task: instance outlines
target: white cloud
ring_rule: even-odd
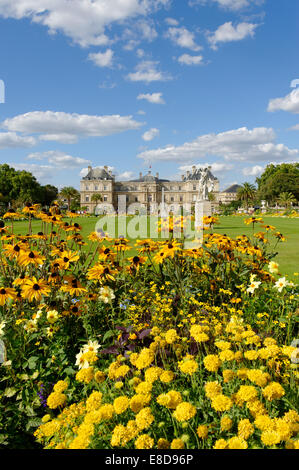
[[[260,4],[262,4],[264,0],[190,0],[189,3],[190,7],[191,6],[199,4],[202,5],[211,4],[211,2],[217,3],[220,7],[228,9],[235,11],[248,7],[251,5]]]
[[[159,93],[155,93],[149,94],[151,93],[145,94],[139,94],[137,98],[139,100],[144,99],[151,103],[156,104],[165,104],[165,102],[163,98],[162,99],[162,94],[160,91]]]
[[[35,138],[31,137],[21,136],[19,135],[15,132],[1,132],[0,135],[0,149],[11,148],[33,147],[37,143]]]
[[[231,164],[219,162],[213,162],[215,163],[211,163],[195,164],[196,168],[206,168],[210,166],[211,166],[211,169],[212,173],[221,173],[225,171],[230,171],[234,169],[234,166]],[[179,167],[179,170],[184,172],[193,170],[192,169],[192,164],[188,165],[184,165]]]
[[[27,157],[27,159],[40,161],[46,159],[48,160],[48,163],[54,166],[62,168],[69,168],[69,169],[91,164],[91,161],[81,158],[72,156],[60,151],[49,151],[40,153],[39,152],[30,154]]]
[[[292,113],[297,114],[299,113],[299,88],[297,88],[284,97],[280,98],[272,99],[269,101],[268,110],[270,112],[272,112],[280,110],[287,111]]]
[[[5,18],[10,18],[19,19],[27,18],[34,22],[48,27],[50,33],[53,34],[59,31],[69,37],[75,42],[84,47],[92,45],[106,45],[110,42],[106,32],[106,28],[113,23],[120,22],[140,16],[144,16],[156,10],[169,4],[169,0],[71,0],[23,0],[0,0],[0,15]]]
[[[222,25],[213,33],[209,33],[208,37],[208,41],[213,49],[217,49],[217,44],[226,42],[239,41],[244,39],[247,37],[254,37],[255,29],[260,25],[256,24],[243,22],[235,26],[233,26],[232,22],[227,22]]]
[[[195,35],[184,27],[170,27],[165,35],[168,38],[177,45],[181,47],[187,48],[196,51],[202,49],[201,47],[196,44],[194,39]]]
[[[169,145],[163,148],[141,152],[138,157],[148,161],[168,161],[189,162],[199,158],[205,158],[208,156],[216,156],[221,157],[228,161],[257,161],[284,160],[299,157],[299,149],[290,149],[282,144],[275,144],[275,134],[273,129],[261,127],[250,130],[245,127],[237,129],[217,134],[209,134],[200,136],[191,142],[187,142],[180,146]]]
[[[196,56],[192,56],[188,54],[183,54],[178,58],[178,62],[182,64],[189,65],[197,65],[202,64],[203,56],[200,55]]]
[[[164,81],[169,80],[172,78],[165,73],[158,70],[157,69],[158,62],[152,61],[143,61],[135,67],[136,72],[128,74],[127,77],[130,81],[136,82],[139,81],[143,81],[149,83],[155,81]]]
[[[142,110],[140,110],[136,113],[139,115],[146,115],[146,112]]]
[[[144,57],[145,53],[143,49],[140,48],[136,51],[136,55],[140,58]]]
[[[10,166],[16,169],[21,171],[24,170],[29,172],[33,174],[39,182],[44,183],[46,183],[53,179],[57,173],[57,169],[50,165],[40,165],[36,164],[20,163],[10,163]]]
[[[155,137],[159,136],[160,131],[156,128],[151,128],[151,129],[145,132],[142,137],[144,141],[150,141],[154,139]]]
[[[105,52],[101,53],[102,52],[95,53],[91,53],[88,55],[88,59],[92,61],[96,66],[101,67],[111,67],[113,63],[113,57],[114,53],[111,49],[107,49]]]
[[[168,25],[173,26],[177,26],[179,23],[176,19],[169,17],[165,19],[165,21]]]
[[[299,130],[299,124],[296,125],[290,128],[290,130]]]
[[[73,143],[77,141],[79,137],[89,137],[106,136],[130,130],[138,129],[143,124],[133,120],[131,116],[123,116],[115,115],[99,116],[72,114],[62,112],[42,111],[36,111],[20,115],[7,119],[2,123],[2,127],[14,132],[21,132],[31,134],[41,134],[41,140],[57,141],[68,143]]]
[[[144,39],[150,42],[157,38],[158,34],[156,30],[153,25],[148,22],[150,21],[139,21],[135,26],[141,33]]]
[[[242,171],[244,175],[249,176],[258,176],[263,172],[265,168],[264,166],[256,165],[252,167],[250,167],[244,168]]]
[[[128,171],[126,171],[122,173],[118,175],[117,176],[117,180],[122,181],[128,181],[132,180],[132,179],[134,176],[134,172]]]

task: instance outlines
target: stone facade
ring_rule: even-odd
[[[136,208],[141,206],[148,211],[159,213],[159,207],[163,200],[163,196],[165,204],[175,208],[182,207],[186,204],[194,205],[198,197],[199,191],[200,171],[194,165],[191,171],[187,171],[186,175],[182,175],[180,181],[172,181],[164,179],[160,179],[158,173],[154,176],[150,171],[145,175],[140,173],[139,178],[131,181],[116,181],[114,176],[107,166],[103,168],[96,168],[88,167],[88,172],[86,176],[82,178],[80,185],[81,201],[81,207],[87,207],[88,214],[94,212],[100,202],[102,208],[107,204],[107,211],[112,205],[115,211],[118,207],[119,196],[125,196],[126,208],[136,203]],[[211,183],[211,193],[214,193],[213,211],[217,210],[218,206],[219,182],[212,174],[209,167],[208,171],[209,179]],[[100,194],[103,200],[98,203],[92,200],[93,194]]]
[[[218,196],[218,202],[222,204],[228,204],[232,202],[237,200],[237,192],[240,185],[236,184],[234,184],[225,190],[219,193]]]

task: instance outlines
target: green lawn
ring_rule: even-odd
[[[275,260],[279,263],[281,273],[289,275],[292,278],[299,280],[293,276],[294,272],[299,272],[299,219],[296,219],[266,216],[263,220],[265,224],[272,225],[286,237],[287,241],[283,243],[279,243],[277,250],[279,253]],[[248,226],[243,223],[244,217],[234,216],[220,217],[220,224],[214,227],[214,232],[225,234],[232,237],[244,234],[250,236],[252,235],[252,226]],[[82,226],[82,236],[87,237],[95,228],[96,224],[99,219],[96,217],[81,217],[74,220]],[[28,233],[28,221],[18,221],[14,223],[14,233],[22,235]],[[37,232],[41,230],[41,221],[32,221],[33,232]],[[135,249],[128,252],[129,257],[135,255]],[[6,225],[10,225],[8,221]]]

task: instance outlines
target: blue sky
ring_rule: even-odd
[[[0,0],[0,79],[5,83],[5,102],[0,104],[0,162],[31,171],[43,185],[49,183],[60,187],[68,185],[79,187],[80,176],[88,166],[111,166],[118,179],[129,179],[149,169],[165,178],[176,179],[192,165],[211,165],[223,188],[235,182],[254,181],[267,164],[299,161],[299,103],[298,34],[299,3],[293,0],[16,0]]]

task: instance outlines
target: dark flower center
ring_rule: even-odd
[[[40,286],[38,284],[34,284],[33,286],[33,290],[37,291],[40,290]]]
[[[5,289],[1,289],[0,292],[1,295],[5,295],[6,294],[6,290]]]
[[[29,253],[29,258],[34,259],[35,257],[34,253],[32,252]]]

